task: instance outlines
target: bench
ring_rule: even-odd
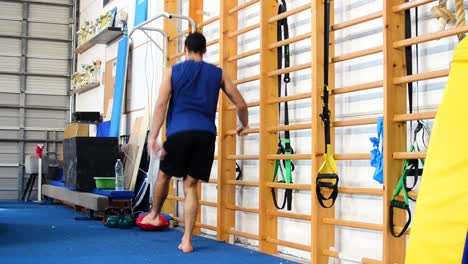
[[[129,191],[122,191],[104,190],[94,189],[92,193],[88,192],[80,192],[64,186],[63,182],[57,181],[53,181],[48,184],[42,185],[42,189],[43,195],[49,198],[58,200],[72,204],[79,207],[87,208],[89,211],[89,217],[83,218],[74,218],[77,220],[86,220],[97,219],[94,215],[95,212],[101,212],[108,208],[113,201],[131,201],[133,197],[133,192]]]

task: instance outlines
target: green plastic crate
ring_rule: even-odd
[[[115,177],[94,177],[96,184],[96,188],[101,189],[115,189]]]

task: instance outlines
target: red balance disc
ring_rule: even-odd
[[[143,219],[149,214],[142,214],[137,218],[136,223],[136,225],[141,229],[145,231],[157,231],[165,229],[168,227],[169,227],[169,222],[164,216],[160,215],[159,217],[162,223],[162,224],[157,226],[149,224],[144,224],[142,223]]]

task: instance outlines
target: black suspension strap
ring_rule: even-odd
[[[273,181],[274,182],[285,183],[292,184],[292,171],[294,171],[294,165],[292,161],[288,159],[281,160],[276,160]],[[284,138],[281,138],[281,134],[279,133],[277,154],[287,155],[295,153],[291,145],[290,137],[290,133],[287,129],[284,133]],[[277,68],[282,70],[284,60],[284,68],[290,67],[290,56],[289,45],[285,45],[284,47],[277,47]],[[283,202],[281,206],[279,206],[276,195],[276,190],[272,187],[272,196],[276,209],[284,209],[286,205],[288,210],[292,210],[292,189],[285,189]],[[286,17],[277,21],[277,40],[281,41],[289,38],[289,31],[287,17]],[[288,95],[287,90],[287,86],[290,81],[290,76],[288,72],[283,75],[278,75],[278,97],[282,97],[282,85],[284,82],[284,96]],[[287,100],[284,104],[284,125],[289,125],[289,113],[288,104]],[[285,0],[281,0],[278,9],[278,14],[281,14],[287,11],[286,2]],[[278,171],[281,175],[281,180],[277,180]],[[280,102],[279,107],[280,119],[281,117],[281,104]]]
[[[339,178],[337,174],[336,164],[331,150],[330,120],[329,97],[329,48],[330,26],[330,0],[326,0],[325,4],[324,21],[324,26],[325,30],[324,35],[324,77],[323,98],[322,96],[323,103],[322,112],[320,115],[324,125],[325,145],[324,161],[319,170],[316,180],[316,195],[321,206],[325,208],[331,208],[334,204],[338,195],[338,186]],[[323,195],[324,191],[329,193],[329,195]],[[325,204],[325,202],[331,200],[331,203]]]

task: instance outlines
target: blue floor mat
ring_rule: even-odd
[[[0,263],[4,264],[17,263],[65,263],[69,264],[88,263],[182,263],[186,264],[193,263],[269,263],[294,263],[283,259],[247,249],[206,238],[196,236],[193,241],[195,252],[188,254],[182,253],[176,248],[182,236],[181,232],[170,229],[159,232],[145,232],[135,228],[128,230],[107,228],[98,221],[74,221],[73,216],[83,216],[69,208],[58,205],[41,205],[29,203],[0,202]]]

